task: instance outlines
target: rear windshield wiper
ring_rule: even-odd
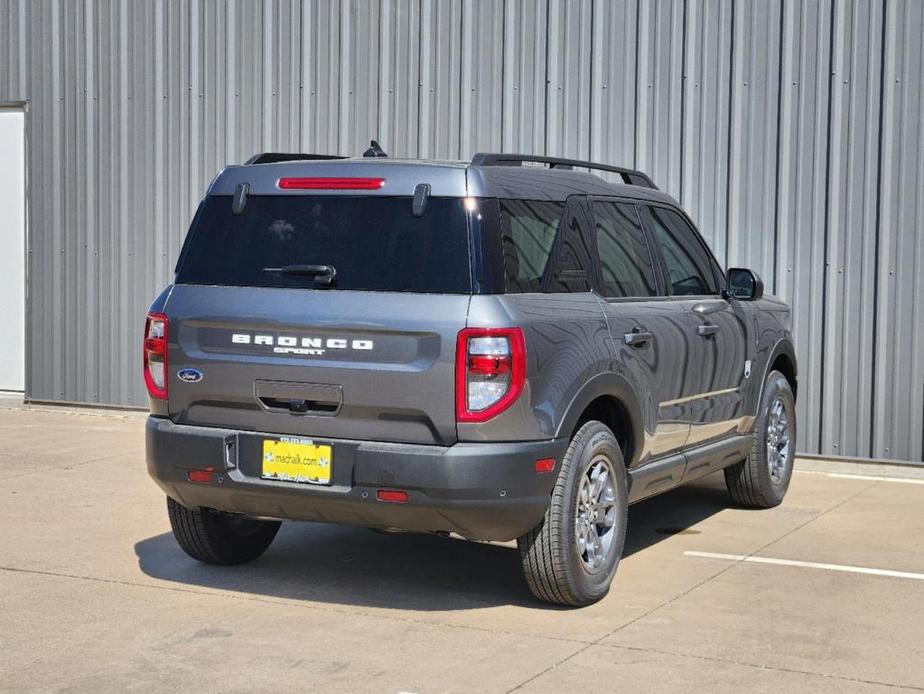
[[[327,285],[332,285],[336,277],[336,269],[331,265],[292,264],[276,268],[263,268],[263,272],[269,272],[293,275],[298,275],[313,276],[316,283]]]

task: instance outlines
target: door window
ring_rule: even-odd
[[[647,219],[662,255],[668,276],[670,292],[673,296],[709,295],[717,293],[716,280],[712,266],[714,262],[695,231],[679,213],[662,207],[643,206],[643,214]]]
[[[597,245],[601,268],[603,293],[605,297],[620,298],[656,296],[657,292],[656,277],[652,260],[635,206],[628,204],[605,201],[595,201],[593,205]]]

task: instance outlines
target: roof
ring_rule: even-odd
[[[418,184],[425,183],[431,186],[430,195],[438,197],[486,197],[526,199],[563,200],[574,194],[617,196],[678,204],[670,196],[656,189],[622,183],[614,183],[594,174],[570,169],[535,166],[477,165],[469,161],[446,161],[376,157],[320,160],[299,160],[257,164],[228,166],[211,182],[208,195],[232,195],[239,184],[247,183],[250,195],[306,195],[306,190],[285,190],[278,187],[278,179],[286,177],[368,177],[385,179],[383,186],[373,191],[363,191],[362,195],[411,196]],[[324,190],[325,195],[357,195],[356,190]]]

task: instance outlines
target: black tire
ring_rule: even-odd
[[[542,521],[532,530],[518,539],[518,547],[526,580],[531,591],[539,599],[550,603],[571,606],[584,606],[599,601],[607,594],[624,548],[627,519],[627,480],[623,455],[611,430],[600,421],[587,421],[575,434],[563,459],[548,509]],[[579,554],[576,524],[582,481],[603,457],[613,472],[611,514],[613,523],[605,533],[610,534],[609,546],[598,567],[588,568],[585,555]]]
[[[754,439],[750,453],[745,460],[725,469],[726,486],[733,502],[740,506],[752,508],[770,508],[781,504],[790,483],[795,455],[796,437],[795,396],[785,376],[781,372],[773,371],[768,375],[754,429]],[[768,426],[773,418],[771,412],[778,401],[787,418],[788,432],[788,452],[784,468],[771,475],[768,448]]]
[[[204,508],[189,509],[167,497],[168,513],[173,533],[180,547],[192,558],[205,563],[219,565],[235,565],[249,562],[262,555],[272,542],[281,524],[277,521],[262,521],[250,519],[237,515]]]

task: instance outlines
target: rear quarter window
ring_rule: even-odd
[[[283,196],[250,196],[242,213],[232,214],[232,196],[207,196],[189,232],[179,264],[176,281],[183,284],[297,288],[321,288],[313,276],[281,273],[281,267],[296,265],[332,265],[336,271],[335,289],[432,293],[470,293],[472,287],[467,213],[460,198],[431,198],[422,217],[413,217],[411,197],[287,195]]]
[[[560,221],[565,203],[546,201],[518,200],[499,200],[499,208],[507,293],[529,293],[541,291],[558,231]]]
[[[500,222],[507,293],[562,293],[591,291],[592,253],[586,231],[588,222],[581,196],[573,196],[566,202],[526,200],[499,200]]]

